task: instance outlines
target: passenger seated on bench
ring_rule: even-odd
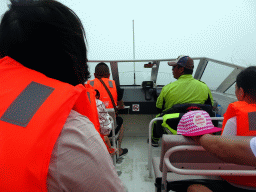
[[[164,86],[157,100],[156,105],[158,112],[161,113],[173,107],[173,105],[190,103],[193,104],[206,104],[213,105],[213,100],[211,92],[207,85],[203,82],[199,80],[194,79],[192,75],[194,66],[193,60],[188,56],[181,55],[177,58],[175,62],[168,62],[168,66],[172,66],[173,77],[178,80],[165,86]],[[152,146],[158,146],[158,141],[162,135],[158,133],[164,131],[157,131],[154,124],[152,132]],[[157,118],[160,114],[156,116]]]
[[[116,105],[118,110],[124,108],[124,104],[122,99],[123,95],[123,90],[118,87],[116,87],[115,81],[109,79],[110,75],[109,68],[105,63],[100,63],[96,65],[95,70],[95,74],[94,72],[95,79],[86,81],[88,85],[89,83],[93,88],[98,90],[100,93],[100,97],[99,99],[105,104],[106,108],[114,108],[111,97],[110,97],[108,92],[101,82],[100,79],[104,82],[109,91],[113,98],[114,105]],[[118,141],[118,143],[119,157],[128,153],[128,149],[126,148],[122,149],[121,147],[124,131],[123,123],[123,119],[119,116],[116,117],[117,126],[115,130],[115,134],[119,134]],[[112,136],[112,132],[111,131],[110,136]]]
[[[185,114],[182,118],[177,128],[177,133],[185,136],[190,137],[203,146],[205,150],[216,156],[226,162],[239,164],[246,165],[256,166],[256,137],[246,137],[224,136],[214,136],[209,134],[220,130],[220,128],[215,128],[211,123],[210,117],[203,111],[200,115],[200,111],[193,111]],[[206,187],[200,184],[195,184],[188,187],[188,192],[195,191],[243,191],[243,188],[241,188],[236,185],[232,185],[225,181],[218,181],[218,185],[214,184],[214,182],[208,182]],[[239,176],[238,180],[241,178]],[[253,181],[256,183],[256,180]],[[210,188],[211,190],[207,189]]]
[[[231,103],[228,107],[224,116],[222,135],[241,136],[256,136],[256,121],[255,123],[256,115],[256,83],[252,83],[256,81],[256,67],[252,66],[245,69],[237,75],[235,89],[235,93],[238,101]],[[256,182],[255,184],[256,177],[236,177],[222,176],[223,179],[238,186],[247,186],[256,188]]]
[[[1,174],[0,181],[1,191],[8,191],[12,192],[19,191],[56,191],[91,191],[95,192],[106,191],[124,192],[125,189],[117,173],[103,141],[95,127],[97,116],[96,106],[91,106],[88,97],[92,90],[81,85],[90,77],[87,62],[87,50],[84,29],[78,16],[68,7],[54,0],[10,0],[10,7],[1,18],[0,31],[0,78],[1,116],[0,123],[1,147],[0,166]]]
[[[98,114],[100,126],[101,135],[102,134],[104,135],[105,143],[107,144],[108,148],[108,150],[111,156],[112,156],[117,153],[116,152],[117,149],[113,148],[112,147],[109,139],[108,136],[110,133],[112,129],[112,123],[110,119],[110,117],[103,102],[99,100],[100,96],[99,90],[95,89],[96,93],[96,102]]]
[[[238,101],[230,104],[229,105],[224,116],[222,135],[245,136],[256,136],[256,125],[253,120],[256,118],[256,83],[252,83],[256,81],[256,66],[252,66],[245,69],[239,73],[236,79],[235,92]]]

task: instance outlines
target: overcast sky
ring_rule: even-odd
[[[178,1],[168,0],[132,0],[128,1],[118,0],[96,0],[92,1],[76,0],[61,0],[61,2],[73,9],[81,19],[84,25],[86,31],[89,47],[89,59],[93,60],[100,59],[133,59],[133,39],[132,20],[135,20],[135,47],[136,59],[152,59],[175,58],[179,55],[184,54],[193,57],[204,56],[216,59],[243,65],[256,63],[256,1],[252,0],[216,0],[212,1],[202,0],[182,0]]]
[[[179,55],[188,55],[192,57],[207,57],[244,66],[252,65],[256,65],[256,1],[252,0],[184,0],[175,1],[173,0],[131,0],[127,1],[119,0],[95,0],[91,1],[79,0],[58,0],[71,8],[81,19],[85,29],[89,48],[88,53],[89,60],[128,60],[133,59],[133,35],[132,20],[135,20],[135,59],[160,59],[175,58]],[[7,9],[7,4],[8,0],[0,0],[0,14],[2,15]]]
[[[119,0],[95,0],[91,1],[79,0],[61,0],[59,1],[71,8],[81,19],[86,32],[89,48],[89,60],[100,60],[133,59],[133,39],[132,20],[135,20],[135,43],[136,59],[152,59],[175,58],[179,55],[186,54],[192,57],[204,56],[238,64],[255,63],[256,59],[256,1],[252,0],[216,0],[212,1],[204,0],[181,0],[177,1],[171,0],[131,0],[127,1]],[[2,15],[7,9],[7,5],[8,0],[0,0],[0,14]]]

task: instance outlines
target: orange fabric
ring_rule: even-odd
[[[31,192],[47,191],[47,187],[46,180],[52,151],[55,143],[72,108],[82,114],[88,117],[94,124],[97,128],[96,114],[87,96],[87,90],[82,84],[75,87],[69,84],[49,78],[42,74],[33,70],[27,68],[9,57],[5,57],[0,60],[0,85],[0,116],[1,118],[7,109],[24,89],[33,81],[49,87],[54,88],[54,90],[39,108],[33,116],[26,127],[23,127],[9,123],[0,120],[0,137],[1,141],[0,172],[0,187],[1,191],[12,192],[16,191]],[[35,93],[36,95],[41,93]]]
[[[235,116],[237,116],[237,135],[242,136],[254,136],[256,135],[256,131],[249,130],[249,126],[248,115],[249,112],[256,112],[256,104],[249,104],[243,101],[238,101],[230,104],[229,105],[225,114],[224,113],[224,118],[223,122],[222,131],[223,132],[225,126],[227,121],[231,118]]]
[[[93,80],[89,80],[88,79],[87,84],[90,84],[90,82],[94,82],[93,88],[98,90],[100,92],[100,96],[99,100],[100,100],[105,104],[106,108],[114,108],[112,104],[111,100],[108,93],[105,88],[100,81],[96,78]],[[113,97],[115,103],[117,106],[117,92],[116,85],[114,80],[111,80],[107,78],[102,78],[102,79],[106,85],[109,89]],[[113,86],[114,87],[111,87],[109,86],[109,82],[112,82]]]
[[[229,105],[225,114],[224,115],[224,119],[222,129],[222,133],[226,124],[229,119],[236,116],[237,118],[237,136],[256,136],[256,131],[250,130],[249,129],[249,122],[248,113],[252,112],[256,112],[256,105],[254,104],[249,104],[243,101],[239,101],[229,104]],[[226,176],[222,176],[223,179],[231,183],[233,183],[239,185],[254,187],[256,187],[256,177],[242,176],[244,177]]]
[[[109,148],[109,147],[105,141],[104,137],[105,136],[101,134],[100,130],[100,126],[98,114],[97,110],[96,99],[95,95],[96,93],[94,89],[91,85],[87,84],[84,85],[87,91],[86,93],[89,98],[91,110],[92,112],[89,116],[90,121],[94,122],[94,125],[96,129],[100,135],[105,144],[107,148],[109,153],[113,153],[114,151],[114,149]],[[77,105],[79,106],[74,106],[74,108],[75,110],[87,112],[89,110],[81,105]],[[85,97],[81,97],[81,102],[83,102],[83,98]],[[92,115],[92,114],[96,114],[97,115]],[[80,107],[82,108],[79,108]]]

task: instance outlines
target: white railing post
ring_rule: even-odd
[[[159,120],[163,120],[163,118],[162,117],[159,117],[152,119],[149,124],[149,141],[148,156],[148,162],[149,176],[151,179],[152,175],[152,147],[151,143],[152,144],[151,140],[152,130],[153,124],[154,122]]]

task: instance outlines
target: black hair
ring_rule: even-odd
[[[109,73],[110,75],[109,70],[109,68],[106,63],[100,62],[102,63],[97,64],[95,68],[95,74],[97,78],[106,77],[108,77]]]
[[[96,93],[95,97],[98,99],[100,98],[100,92],[96,89],[94,89]]]
[[[256,100],[256,82],[255,84],[256,78],[256,66],[251,66],[245,69],[237,75],[236,82],[238,88],[243,88],[244,92],[250,96],[252,97],[252,99]]]
[[[183,73],[184,72],[183,74],[191,74],[192,76],[193,72],[193,69],[188,69],[184,67],[183,67],[184,69]],[[178,65],[177,64],[178,68],[181,68],[182,66]]]
[[[26,67],[40,72],[51,78],[52,78],[75,85],[82,83],[83,85],[90,76],[87,63],[87,52],[85,32],[81,22],[77,15],[68,7],[54,0],[11,0],[10,9],[3,15],[0,27],[0,57],[9,56],[19,62]]]

